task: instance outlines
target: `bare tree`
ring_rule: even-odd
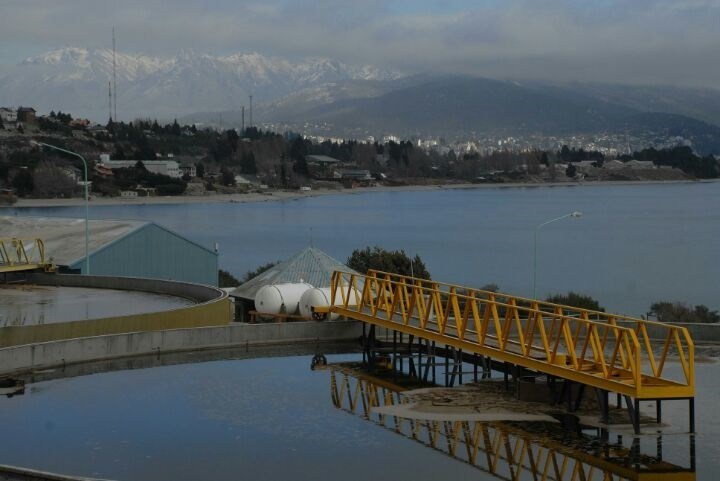
[[[47,162],[41,162],[35,170],[33,175],[34,185],[34,195],[38,197],[50,198],[61,197],[71,197],[78,189],[77,181],[73,178],[69,167],[63,167]]]

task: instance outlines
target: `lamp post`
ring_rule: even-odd
[[[84,182],[85,204],[85,274],[90,275],[89,241],[89,220],[88,213],[89,209],[88,204],[89,204],[88,181],[88,167],[85,158],[79,154],[47,143],[35,141],[31,141],[32,144],[52,149],[77,157],[82,161],[84,168]]]
[[[556,222],[569,217],[578,218],[582,216],[582,212],[575,211],[564,215],[544,222],[536,226],[534,232],[534,248],[533,271],[532,298],[535,299],[536,297],[536,286],[537,264],[537,246],[538,232],[540,228],[551,223]]]

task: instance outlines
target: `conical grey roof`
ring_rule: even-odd
[[[314,247],[308,247],[291,258],[274,266],[238,287],[229,294],[233,296],[253,300],[257,291],[263,286],[272,284],[305,282],[317,287],[329,287],[333,271],[338,270],[353,273],[357,273],[341,262]]]

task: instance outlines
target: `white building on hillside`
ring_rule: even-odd
[[[164,175],[175,178],[181,178],[183,174],[177,161],[173,160],[140,160],[146,169],[150,172]],[[133,167],[137,164],[138,160],[111,160],[108,154],[102,154],[100,157],[100,164],[106,168],[113,169]]]
[[[17,122],[17,110],[10,108],[2,107],[0,110],[0,122],[5,123],[11,123],[13,124]]]

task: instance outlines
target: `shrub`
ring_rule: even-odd
[[[417,278],[430,279],[430,274],[421,258],[417,254],[414,258],[410,258],[403,250],[395,251],[390,251],[377,247],[372,248],[368,247],[364,249],[355,249],[346,262],[347,266],[363,274],[372,269],[409,276],[411,275]]]
[[[269,262],[260,266],[254,270],[247,272],[243,278],[241,282],[243,283],[248,281],[273,267],[279,263],[279,260],[274,262]]]
[[[712,311],[707,307],[703,305],[698,305],[693,308],[684,303],[678,302],[673,303],[665,301],[662,301],[651,304],[650,308],[650,313],[655,315],[659,321],[663,322],[678,323],[715,323],[720,322],[720,316],[717,311]]]
[[[236,287],[242,283],[236,278],[228,271],[221,269],[218,272],[218,282],[220,288],[229,287]]]
[[[548,302],[570,306],[578,308],[604,312],[604,308],[600,306],[598,301],[591,297],[570,291],[566,294],[556,294],[549,296],[546,300]]]

